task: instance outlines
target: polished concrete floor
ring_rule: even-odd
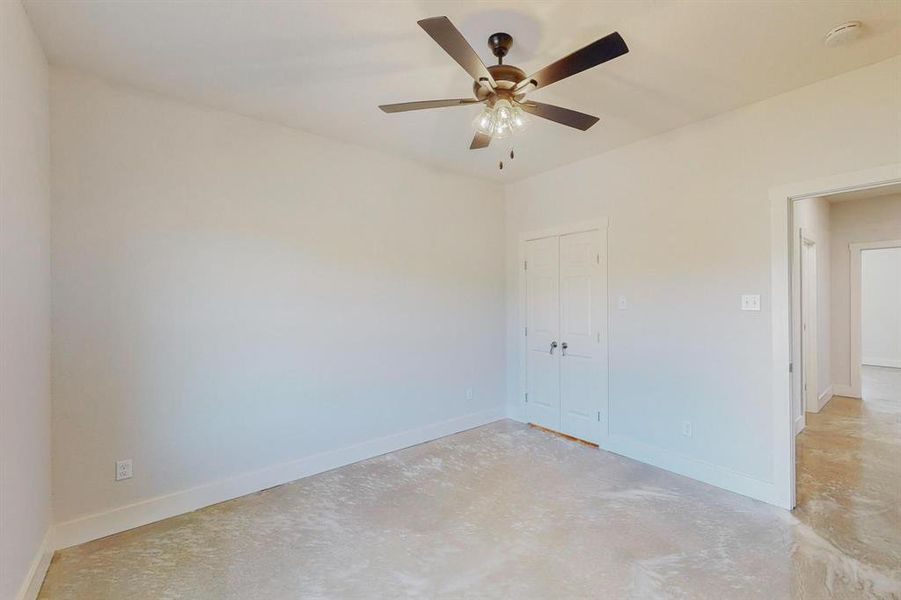
[[[503,421],[305,479],[57,553],[40,594],[41,599],[136,599],[457,598],[713,598],[718,600],[800,598],[901,598],[901,401],[875,397],[871,402],[835,397],[819,415],[809,415],[808,428],[799,437],[799,505],[794,514],[510,421]]]

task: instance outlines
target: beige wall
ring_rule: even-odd
[[[510,414],[523,417],[518,356],[520,341],[518,236],[522,232],[609,216],[609,296],[629,298],[629,310],[610,309],[610,410],[607,424],[610,434],[602,446],[727,488],[763,497],[774,476],[773,351],[771,304],[770,188],[901,161],[901,56],[830,79],[507,186],[508,326],[508,376]],[[739,311],[741,294],[762,294],[762,312]],[[693,422],[693,436],[682,436],[682,421]]]
[[[54,507],[61,522],[381,438],[473,415],[502,413],[504,405],[504,212],[502,188],[302,132],[105,83],[74,72],[54,69],[51,76],[54,240]],[[114,460],[134,458],[134,479],[114,482]]]
[[[831,266],[832,277],[831,312],[832,347],[831,352],[833,384],[850,385],[850,263],[849,244],[901,239],[901,195],[891,195],[859,200],[832,203],[830,214],[830,228],[832,233]]]
[[[50,226],[47,62],[19,1],[0,1],[0,599],[15,598],[40,557],[39,551],[50,522]]]

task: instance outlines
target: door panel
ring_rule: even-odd
[[[555,430],[560,429],[559,314],[559,241],[557,237],[526,241],[526,320],[527,376],[526,389],[528,394],[527,415],[530,422]],[[559,345],[552,351],[551,346],[555,343]]]
[[[561,432],[589,441],[598,442],[602,425],[606,425],[607,364],[606,347],[607,324],[606,291],[606,256],[603,230],[561,235],[559,244],[560,262],[560,307],[561,351],[563,342],[567,346],[560,359]]]

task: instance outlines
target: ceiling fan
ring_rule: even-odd
[[[442,16],[418,20],[419,25],[474,79],[474,98],[447,99],[380,105],[379,109],[388,113],[485,103],[485,108],[475,121],[476,132],[469,149],[487,148],[493,138],[507,137],[525,126],[524,112],[584,131],[599,121],[597,117],[557,106],[526,100],[526,94],[628,53],[628,48],[619,33],[614,32],[554,62],[529,76],[522,70],[512,65],[504,65],[503,60],[512,45],[513,37],[506,33],[495,33],[489,37],[488,44],[499,63],[486,68],[477,54],[447,17]]]

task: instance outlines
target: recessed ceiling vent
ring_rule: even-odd
[[[828,47],[834,47],[847,44],[855,40],[860,36],[862,29],[862,23],[858,21],[850,21],[834,28],[827,33],[824,39],[824,44]]]

